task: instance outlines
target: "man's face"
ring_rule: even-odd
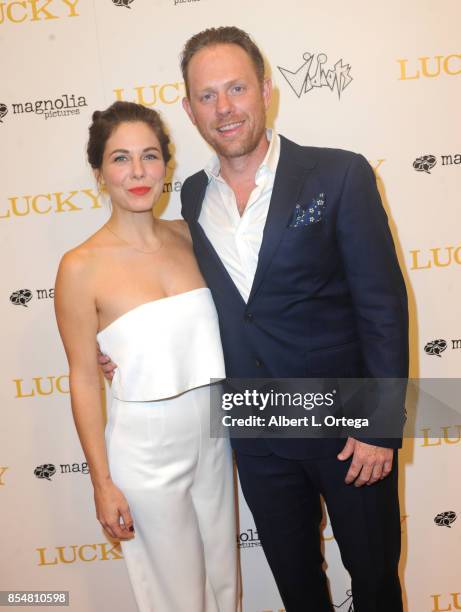
[[[265,136],[265,120],[271,94],[271,81],[266,79],[262,85],[258,80],[254,65],[245,50],[235,44],[220,44],[202,49],[191,58],[188,69],[189,98],[184,98],[183,105],[191,120],[197,127],[203,138],[211,145],[218,155],[224,158],[234,158],[247,155],[253,151]]]

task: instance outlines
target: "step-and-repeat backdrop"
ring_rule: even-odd
[[[416,377],[457,377],[461,360],[461,332],[459,326],[461,254],[460,221],[461,150],[459,108],[461,90],[460,1],[391,0],[387,3],[278,0],[44,0],[0,1],[0,51],[2,59],[0,94],[0,150],[2,165],[0,188],[1,326],[0,386],[1,402],[0,458],[1,556],[0,589],[70,590],[70,609],[79,612],[126,612],[135,608],[120,548],[105,537],[95,517],[89,474],[71,418],[67,364],[57,331],[53,308],[53,286],[60,255],[90,235],[109,217],[109,204],[99,192],[84,156],[91,113],[118,99],[136,101],[161,111],[176,147],[164,193],[155,213],[167,219],[180,216],[179,192],[184,178],[204,165],[211,153],[185,115],[180,102],[185,92],[177,59],[184,40],[208,26],[237,25],[251,33],[266,56],[276,91],[268,120],[277,130],[299,143],[344,148],[363,153],[372,164],[389,217],[410,296],[412,375]],[[459,484],[461,420],[419,427],[417,439],[408,439],[400,456],[402,553],[401,574],[405,587],[406,611],[417,612],[461,611],[461,494]],[[239,544],[241,555],[245,612],[278,612],[284,608],[270,575],[250,513],[240,498]],[[343,568],[327,517],[322,536],[335,610],[353,611],[349,577]]]

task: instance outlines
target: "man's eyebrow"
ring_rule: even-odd
[[[242,77],[238,77],[233,79],[232,79],[222,84],[224,87],[228,87],[240,82],[244,82],[245,79]],[[210,84],[198,90],[200,94],[201,93],[207,91],[213,91],[218,87],[214,84]]]

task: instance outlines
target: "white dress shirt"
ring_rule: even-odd
[[[266,156],[256,172],[255,185],[242,215],[240,217],[234,192],[220,175],[220,165],[217,156],[213,157],[204,169],[208,177],[208,184],[199,219],[200,224],[246,303],[249,297],[255,274],[272,192],[276,170],[280,154],[280,136],[268,128],[267,135],[270,142]]]

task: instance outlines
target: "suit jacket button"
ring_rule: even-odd
[[[262,362],[258,359],[255,359],[255,364],[257,367],[261,367],[262,366]]]
[[[253,314],[251,313],[246,313],[245,316],[245,320],[248,322],[252,322],[253,320]]]

